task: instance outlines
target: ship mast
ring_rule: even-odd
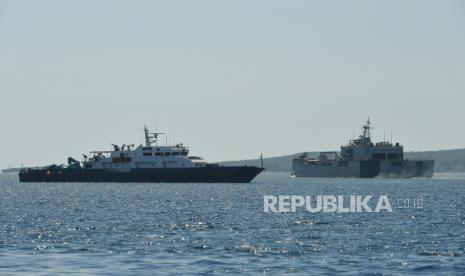
[[[158,140],[158,135],[161,135],[166,133],[157,133],[159,132],[150,133],[147,127],[147,126],[144,125],[144,126],[145,141],[146,147],[151,147],[152,144],[156,144]]]
[[[362,136],[365,138],[371,138],[370,130],[374,127],[371,127],[371,122],[369,118],[368,119],[365,125],[363,125],[363,132]]]

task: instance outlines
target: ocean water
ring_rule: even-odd
[[[426,274],[463,275],[465,271],[465,175],[441,174],[432,179],[324,179],[292,178],[283,173],[262,173],[251,184],[186,184],[52,183],[19,183],[16,175],[0,174],[0,275],[20,273],[47,275],[55,273],[75,272],[82,274],[208,274],[328,274]],[[264,212],[263,195],[347,195],[387,195],[394,212],[367,213],[311,213],[299,208],[296,213],[276,213]],[[413,207],[413,201],[423,203]]]

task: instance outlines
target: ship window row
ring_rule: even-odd
[[[188,152],[157,152],[153,154],[150,152],[143,152],[143,156],[176,156],[187,156]]]
[[[114,167],[117,168],[121,167],[120,166],[116,164],[109,164],[111,165],[107,165],[112,168]],[[149,164],[146,166],[150,165],[151,167],[155,167],[157,163],[155,162],[150,164]],[[202,166],[202,164],[198,163],[196,164],[194,165],[196,166]],[[184,167],[185,165],[184,163],[180,163],[182,164],[180,165]],[[123,168],[126,166],[123,164],[121,166]],[[88,168],[91,168],[91,166],[88,166]]]

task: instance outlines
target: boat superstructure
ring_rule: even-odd
[[[158,144],[158,136],[165,133],[150,133],[147,127],[144,125],[145,145],[140,145],[133,150],[133,144],[119,146],[112,143],[113,151],[91,151],[91,157],[84,156],[83,166],[87,169],[103,169],[119,171],[127,171],[139,168],[179,168],[204,167],[208,165],[201,157],[193,156],[189,156],[189,148],[180,143],[172,146]]]
[[[369,118],[366,123],[362,128],[362,134],[356,139],[350,140],[348,144],[341,147],[340,153],[336,152],[321,152],[318,157],[312,157],[307,153],[302,154],[293,160],[293,175],[300,177],[358,177],[363,178],[380,177],[397,178],[424,177],[428,178],[432,177],[434,170],[434,160],[410,160],[404,159],[404,152],[403,147],[398,143],[393,144],[392,142],[384,141],[376,143],[372,143],[370,130],[372,129]]]

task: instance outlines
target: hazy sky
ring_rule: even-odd
[[[465,148],[465,1],[459,1],[236,1],[0,1],[0,167],[11,165],[41,165],[53,162],[65,162],[69,155],[80,158],[81,153],[96,149],[110,149],[109,143],[142,143],[141,130],[144,124],[170,133],[169,140],[190,145],[192,154],[204,156],[210,161],[255,158],[262,152],[266,157],[293,153],[299,150],[334,150],[352,137],[354,125],[357,133],[361,124],[370,116],[375,126],[374,135],[377,140],[393,131],[395,140],[405,145],[406,150]]]

